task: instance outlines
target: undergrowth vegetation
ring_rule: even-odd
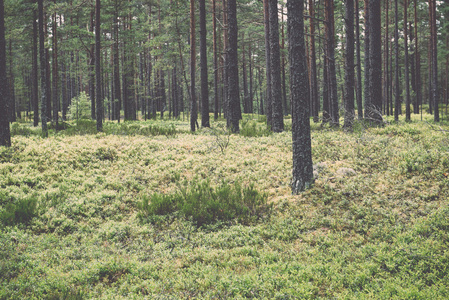
[[[240,135],[228,133],[220,121],[212,122],[210,130],[202,129],[193,134],[189,133],[187,120],[105,123],[105,132],[96,134],[94,122],[87,120],[69,121],[64,130],[52,130],[48,139],[40,138],[39,130],[22,123],[12,124],[12,147],[0,149],[0,299],[224,299],[229,298],[284,299],[449,299],[449,128],[448,124],[432,125],[431,115],[424,115],[426,123],[416,119],[409,123],[390,123],[383,127],[371,128],[358,122],[352,132],[312,123],[312,151],[316,178],[314,186],[300,195],[291,195],[290,186],[292,163],[291,132],[265,134],[264,117],[252,120],[246,115]],[[291,127],[291,120],[286,120],[286,128]]]

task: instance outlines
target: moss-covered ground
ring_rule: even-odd
[[[12,148],[0,150],[0,299],[230,299],[254,298],[259,299],[449,299],[449,126],[444,122],[435,126],[429,115],[424,115],[424,122],[417,117],[410,123],[390,123],[383,127],[372,128],[357,122],[353,131],[312,124],[312,149],[317,178],[312,188],[299,195],[291,195],[290,186],[292,163],[291,132],[268,134],[261,120],[245,121],[244,135],[228,134],[223,128],[223,121],[212,122],[213,130],[201,129],[194,134],[188,133],[188,121],[153,121],[115,124],[105,123],[105,133],[94,134],[94,125],[85,122],[58,132],[51,132],[48,139],[39,138],[38,131],[18,123],[13,125]],[[173,213],[152,221],[146,221],[139,217],[141,202],[155,193],[169,195],[206,180],[214,187],[226,182],[230,185],[238,183],[266,194],[273,208],[249,224],[242,224],[234,220],[217,222],[199,227],[189,218]]]

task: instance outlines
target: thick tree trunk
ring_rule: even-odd
[[[195,93],[195,85],[196,53],[195,29],[195,0],[190,0],[190,82],[191,80],[190,89],[191,89],[190,94],[191,98],[190,109],[190,127],[192,132],[196,131],[197,116],[198,112]]]
[[[209,114],[209,98],[208,83],[207,60],[207,46],[206,15],[206,7],[205,0],[199,0],[200,8],[200,50],[201,84],[201,104],[202,102],[201,110],[202,108],[201,117],[201,127],[210,127]]]
[[[362,89],[361,60],[360,33],[359,10],[359,1],[355,0],[355,8],[356,14],[355,12],[356,28],[356,46],[357,68],[357,91],[356,95],[357,99],[357,103],[358,119],[361,120],[363,119],[363,106]]]
[[[270,129],[272,126],[272,102],[271,81],[270,50],[270,37],[269,14],[269,6],[268,2],[271,0],[263,0],[264,12],[264,19],[265,41],[265,51],[266,73],[266,92],[265,107],[264,112],[266,113],[267,121],[267,125]]]
[[[399,120],[400,104],[399,78],[399,44],[398,40],[399,38],[398,21],[399,23],[398,16],[398,0],[394,0],[395,2],[395,29],[394,36],[395,64],[395,97],[395,106],[394,117],[396,122],[400,121]]]
[[[38,4],[39,36],[39,44],[40,66],[41,88],[41,112],[42,134],[43,137],[48,137],[47,120],[47,70],[46,68],[47,64],[45,47],[44,24],[43,4],[43,0],[38,0]]]
[[[403,30],[404,34],[404,63],[405,67],[404,71],[405,89],[405,95],[406,117],[406,121],[410,121],[411,117],[410,102],[410,93],[409,70],[409,64],[408,41],[408,23],[407,19],[408,13],[408,0],[404,0],[404,20],[403,18],[404,28]]]
[[[315,38],[315,17],[314,2],[313,0],[309,0],[310,28],[310,62],[311,60],[310,67],[310,87],[311,85],[310,93],[311,113],[313,117],[314,122],[318,122],[320,101],[319,100],[318,90],[317,71],[316,59]]]
[[[33,58],[32,81],[32,94],[31,92],[32,97],[33,111],[34,111],[33,116],[33,126],[36,127],[38,126],[39,118],[39,109],[38,78],[38,31],[37,14],[36,10],[33,10],[33,54],[32,52]]]
[[[304,4],[304,0],[287,0],[288,18],[289,46],[290,78],[290,91],[292,107],[292,131],[293,153],[293,166],[291,187],[292,193],[296,194],[308,188],[313,182],[313,170],[311,148],[311,141],[309,111],[309,87],[305,48],[303,14]]]
[[[329,95],[329,109],[331,121],[331,126],[339,126],[339,110],[337,88],[336,74],[335,55],[335,42],[334,19],[334,0],[325,0],[325,8],[326,30],[327,49],[328,73],[328,77],[329,87],[328,91]]]
[[[227,121],[228,128],[230,128],[232,132],[239,132],[240,107],[239,90],[238,58],[238,36],[237,17],[236,0],[228,0],[228,34],[229,42],[227,54],[228,86],[228,112]]]
[[[4,15],[5,17],[4,5],[4,1],[0,0],[0,82],[3,82],[0,85],[0,146],[11,147],[11,140],[9,123],[8,118],[8,110],[7,85],[5,84],[7,80],[6,69],[6,49],[5,30]]]
[[[344,127],[352,127],[354,120],[354,113],[355,115],[354,106],[354,50],[354,0],[345,0],[345,26],[346,40],[345,71],[345,112]]]
[[[432,58],[431,62],[432,66],[432,72],[431,77],[432,81],[431,100],[433,105],[434,111],[434,122],[440,122],[439,111],[439,101],[438,78],[438,70],[437,47],[437,38],[436,15],[436,0],[429,0],[430,21],[431,33],[431,48]]]
[[[97,131],[100,132],[103,130],[103,124],[104,112],[102,92],[101,67],[101,18],[100,20],[101,14],[100,12],[101,6],[100,0],[96,0],[95,13],[96,11],[95,22],[95,67],[96,89],[96,123]]]
[[[382,62],[381,20],[381,9],[380,0],[370,0],[369,14],[371,19],[369,20],[370,26],[370,67],[370,93],[371,101],[370,106],[367,106],[368,112],[368,117],[377,123],[382,123]]]
[[[269,34],[270,42],[270,68],[271,72],[270,76],[271,82],[271,92],[272,114],[272,132],[282,132],[284,129],[282,102],[282,88],[281,75],[280,58],[279,35],[278,8],[277,8],[278,0],[268,0],[269,6],[269,26],[270,36]]]

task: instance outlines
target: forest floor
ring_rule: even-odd
[[[312,188],[298,195],[291,195],[292,148],[291,131],[270,135],[264,128],[263,119],[245,120],[241,135],[227,133],[222,121],[212,122],[212,129],[200,129],[195,134],[188,133],[188,121],[146,121],[115,124],[106,121],[104,133],[95,134],[95,123],[83,121],[62,131],[52,132],[46,140],[39,137],[39,129],[31,129],[27,124],[15,123],[12,127],[12,148],[0,150],[0,299],[140,299],[222,299],[226,298],[289,299],[343,298],[348,299],[449,299],[449,127],[447,121],[435,126],[430,115],[424,115],[424,122],[418,117],[411,122],[390,123],[383,127],[372,128],[356,123],[353,132],[312,124],[312,153],[316,171],[316,180]],[[244,223],[238,219],[213,222],[200,226],[193,219],[176,212],[161,213],[159,217],[147,217],[142,204],[155,196],[174,195],[204,183],[212,189],[224,185],[235,186],[236,182],[243,187],[251,187],[266,199],[266,210]],[[291,127],[290,120],[286,120],[286,128]]]

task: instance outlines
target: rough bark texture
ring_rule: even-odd
[[[190,128],[193,133],[196,129],[197,118],[198,112],[195,91],[195,77],[196,59],[196,55],[195,28],[195,17],[194,13],[195,9],[195,0],[190,0],[190,82],[191,80],[190,89],[191,102],[190,105]]]
[[[315,122],[318,122],[319,110],[320,103],[319,101],[318,90],[317,71],[316,60],[315,37],[315,21],[314,0],[309,0],[309,4],[310,24],[310,73],[311,82],[310,83],[311,88],[310,92],[311,106],[311,113]]]
[[[395,87],[394,91],[395,97],[395,106],[394,117],[396,122],[399,120],[400,102],[399,79],[399,45],[398,41],[399,37],[398,24],[398,0],[395,0],[395,26],[394,39],[395,61]]]
[[[415,34],[414,38],[415,44],[415,76],[416,98],[416,105],[414,111],[417,115],[419,112],[419,107],[422,103],[421,71],[420,51],[419,50],[418,31],[418,27],[417,4],[417,0],[414,0],[414,26]]]
[[[309,111],[309,87],[304,38],[304,25],[303,18],[304,0],[287,0],[288,18],[289,46],[290,77],[290,92],[292,108],[292,131],[293,153],[293,167],[291,189],[292,187],[292,193],[296,194],[308,188],[313,182],[313,170],[311,150],[311,141]]]
[[[355,7],[356,15],[355,13],[356,27],[356,46],[357,68],[357,91],[356,95],[357,99],[357,104],[358,118],[359,120],[363,119],[363,110],[362,89],[362,85],[361,64],[360,33],[359,10],[359,1],[357,0],[355,2]]]
[[[33,120],[33,126],[36,127],[38,126],[39,119],[38,84],[38,32],[37,13],[35,9],[33,12],[33,58],[32,81],[32,90],[31,97],[32,95],[33,113],[34,111]]]
[[[431,33],[431,50],[432,58],[431,62],[432,66],[432,71],[431,76],[432,80],[431,91],[431,100],[433,105],[434,111],[434,122],[440,122],[439,113],[439,101],[438,78],[438,70],[437,47],[437,39],[436,16],[436,0],[429,0],[430,21]]]
[[[331,121],[331,126],[339,126],[339,110],[337,90],[336,70],[335,59],[335,42],[334,19],[334,0],[325,0],[326,33],[328,65],[327,72],[328,70],[328,77],[329,87],[328,91],[329,95],[329,110]]]
[[[370,24],[370,77],[370,91],[371,101],[370,105],[366,107],[369,119],[377,123],[382,122],[382,72],[381,29],[381,4],[380,0],[370,0],[369,14],[370,18],[369,22]]]
[[[218,68],[217,47],[217,35],[216,14],[216,0],[212,0],[213,8],[213,49],[214,71],[214,120],[217,120],[219,116],[219,107],[218,88]]]
[[[354,119],[354,77],[355,79],[354,72],[354,0],[345,0],[345,26],[346,40],[345,71],[345,91],[344,95],[345,99],[345,112],[344,127],[352,127]]]
[[[96,113],[97,131],[103,131],[103,114],[104,116],[103,98],[101,94],[102,90],[101,71],[101,22],[100,18],[101,14],[100,13],[101,6],[100,0],[96,0],[96,5],[95,28],[95,67],[96,89],[96,96],[95,94],[96,102]]]
[[[370,30],[369,4],[370,0],[364,0],[364,21],[365,25],[364,32],[364,50],[365,54],[364,63],[364,95],[365,113],[365,117],[369,118],[367,114],[369,110],[368,108],[371,106],[370,83],[371,83],[370,74]]]
[[[41,113],[42,133],[43,137],[48,137],[47,120],[47,71],[46,67],[47,63],[45,51],[44,38],[45,40],[44,31],[44,27],[43,4],[43,0],[38,0],[38,4],[39,36],[39,47],[40,65],[41,87]]]
[[[228,0],[228,34],[229,42],[227,54],[228,86],[228,114],[227,119],[228,121],[227,126],[234,132],[239,132],[239,117],[240,109],[239,88],[238,65],[238,32],[237,23],[236,0]]]
[[[281,77],[280,58],[279,35],[278,8],[277,8],[278,0],[268,0],[269,4],[269,28],[270,48],[271,92],[272,114],[272,132],[282,132],[284,129],[282,102],[282,84]]]
[[[404,62],[405,68],[404,72],[405,88],[405,95],[406,117],[406,121],[410,121],[411,116],[410,103],[410,92],[409,69],[409,64],[408,41],[408,24],[407,20],[408,10],[408,1],[404,0],[404,20],[403,18],[404,28],[403,30],[404,34]]]
[[[202,108],[201,117],[201,127],[210,127],[209,114],[209,98],[208,83],[207,60],[207,45],[206,40],[207,36],[206,27],[206,7],[205,0],[199,0],[200,8],[200,47],[201,81],[201,110]]]
[[[0,82],[3,84],[0,84],[0,146],[11,146],[11,140],[9,123],[8,118],[8,110],[7,87],[6,82],[7,78],[6,73],[6,42],[5,38],[4,9],[4,1],[0,0]]]
[[[265,107],[266,107],[265,111],[267,118],[267,123],[268,127],[272,128],[272,108],[271,85],[271,79],[270,58],[271,54],[270,53],[270,44],[269,39],[270,35],[269,16],[269,6],[268,4],[269,0],[263,0],[264,12],[264,18],[265,40],[265,51],[266,73],[266,94]]]

